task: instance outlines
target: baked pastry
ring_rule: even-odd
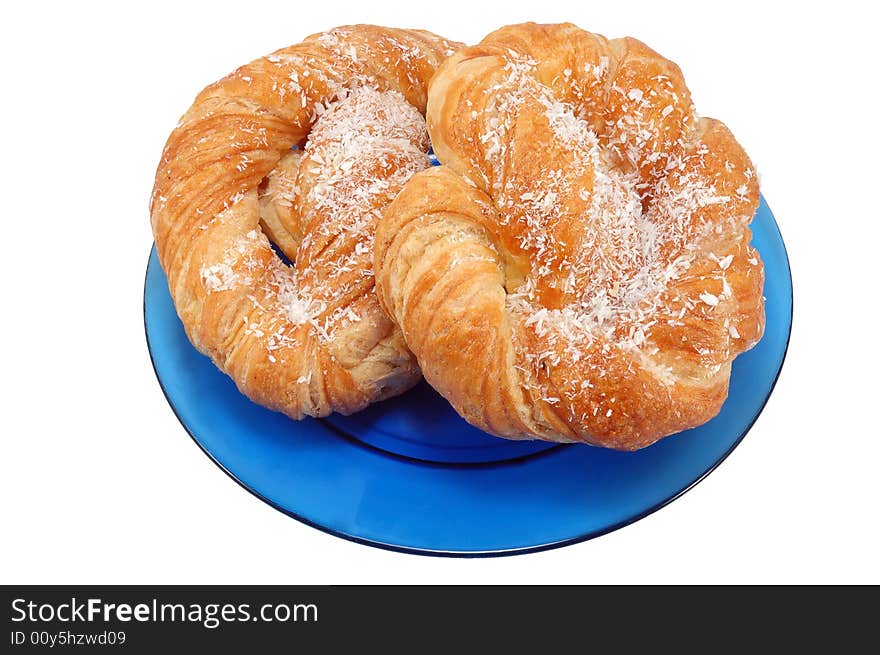
[[[504,27],[446,60],[430,83],[427,118],[434,151],[443,166],[415,174],[385,212],[376,236],[375,259],[378,296],[417,358],[425,377],[471,424],[501,437],[589,443],[627,451],[642,448],[662,437],[701,424],[717,414],[726,396],[732,359],[758,342],[763,332],[762,262],[750,243],[750,223],[759,202],[758,182],[748,157],[722,122],[697,116],[679,68],[633,38],[609,40],[571,25],[524,24]]]
[[[427,32],[361,25],[334,29],[250,63],[202,91],[169,138],[158,168],[151,204],[151,216],[157,251],[178,313],[192,343],[235,381],[239,389],[254,401],[295,418],[354,412],[374,401],[403,392],[419,379],[418,369],[399,332],[379,308],[373,288],[372,243],[377,217],[412,173],[429,166],[424,114],[428,81],[437,66],[457,45]],[[272,249],[270,238],[293,263],[287,266]]]

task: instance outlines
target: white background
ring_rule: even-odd
[[[575,2],[459,1],[261,3],[239,2],[186,3],[5,5],[2,21],[2,256],[2,414],[0,583],[195,583],[880,582],[877,395],[878,135],[876,20],[845,2],[777,9],[774,3]],[[471,43],[501,25],[529,19],[545,22],[569,20],[608,36],[635,35],[682,66],[700,113],[724,119],[751,155],[788,246],[795,285],[795,320],[789,355],[776,391],[751,433],[721,467],[682,499],[630,527],[590,542],[540,554],[488,560],[448,560],[381,551],[338,539],[289,519],[242,490],[199,451],[178,423],[155,381],[143,336],[142,287],[151,238],[147,205],[158,157],[169,132],[201,87],[250,60],[337,24],[361,22],[424,28]]]

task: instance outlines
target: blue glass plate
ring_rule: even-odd
[[[491,437],[468,425],[425,383],[399,398],[379,403],[354,416],[295,421],[254,404],[238,392],[232,381],[189,344],[173,306],[165,278],[153,248],[147,268],[144,303],[146,335],[156,375],[176,415],[197,444],[230,476],[267,503],[297,519],[342,537],[375,546],[425,554],[475,556],[519,553],[559,546],[601,535],[646,516],[682,494],[709,473],[735,448],[759,415],[775,384],[787,349],[792,317],[792,289],[789,265],[780,232],[763,198],[753,223],[754,245],[760,252],[766,269],[766,332],[760,344],[734,361],[729,396],[719,416],[703,426],[665,439],[640,452],[624,453],[587,446],[508,441]]]

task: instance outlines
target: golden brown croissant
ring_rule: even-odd
[[[191,342],[217,364],[250,399],[296,418],[357,411],[369,403],[402,392],[417,381],[419,372],[397,329],[380,310],[375,296],[372,269],[372,242],[378,216],[411,174],[428,166],[428,141],[423,117],[428,81],[438,64],[457,45],[427,32],[360,25],[335,29],[248,64],[203,91],[169,137],[157,172],[150,210],[156,246],[178,312]],[[287,267],[273,251],[267,234],[294,263]]]
[[[726,396],[732,359],[756,343],[763,333],[763,266],[750,241],[749,225],[758,205],[758,182],[749,159],[722,122],[697,117],[679,68],[635,39],[608,40],[569,24],[502,27],[477,46],[461,49],[441,66],[430,85],[427,118],[434,149],[443,166],[416,174],[387,209],[376,233],[375,262],[379,301],[402,331],[427,380],[472,424],[502,437],[586,442],[627,451],[644,447],[664,436],[704,423],[718,412]]]

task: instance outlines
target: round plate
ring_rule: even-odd
[[[733,363],[729,395],[719,415],[704,426],[666,438],[644,450],[629,454],[587,446],[508,441],[491,437],[468,425],[425,383],[400,397],[373,406],[355,416],[295,421],[256,405],[239,393],[233,382],[191,346],[176,313],[154,247],[147,268],[144,303],[147,340],[156,374],[169,403],[192,438],[225,472],[264,501],[299,520],[342,537],[376,546],[425,554],[475,556],[519,553],[559,546],[598,536],[644,517],[682,494],[716,467],[734,449],[757,418],[772,391],[786,353],[792,318],[792,287],[788,261],[780,232],[763,197],[752,225],[754,246],[759,250],[765,266],[766,328],[763,340]]]

